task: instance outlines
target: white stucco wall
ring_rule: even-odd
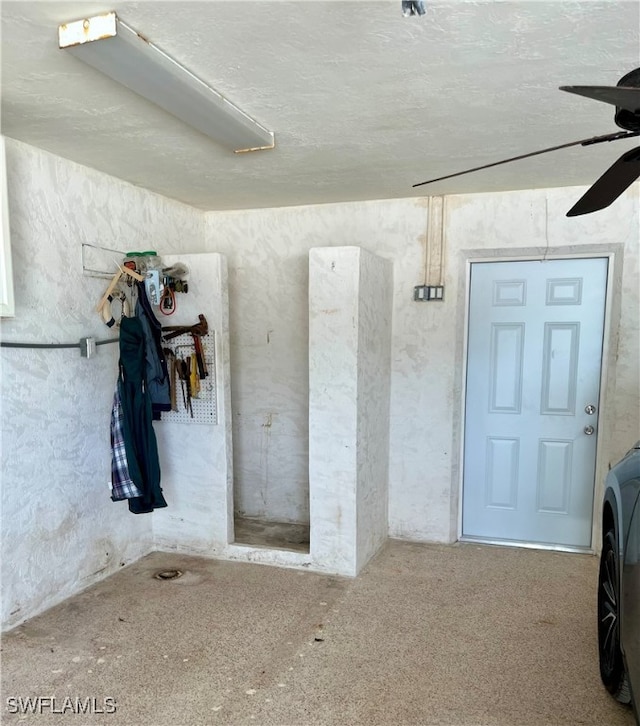
[[[391,342],[393,275],[392,262],[361,249],[359,250],[360,270],[358,293],[357,421],[357,507],[356,530],[357,537],[356,570],[360,571],[386,540],[388,531],[389,424],[389,415],[391,372]]]
[[[99,346],[95,358],[81,358],[79,350],[1,349],[2,491],[2,625],[7,628],[52,605],[146,553],[151,547],[151,515],[131,515],[125,502],[110,501],[110,410],[117,373],[118,345]],[[203,237],[202,213],[10,139],[6,140],[10,220],[15,284],[15,318],[0,322],[2,340],[20,342],[78,342],[81,337],[92,336],[101,339],[115,337],[94,311],[108,281],[82,276],[82,242],[118,249],[199,250]]]
[[[598,425],[598,442],[595,497],[594,546],[598,547],[599,513],[604,479],[610,465],[616,462],[640,436],[640,268],[640,185],[636,184],[611,206],[597,213],[568,219],[565,214],[585,190],[574,188],[452,197],[447,200],[446,233],[448,254],[447,277],[449,306],[455,297],[456,339],[456,361],[463,357],[465,309],[465,276],[468,263],[474,259],[564,257],[575,255],[595,256],[612,255],[605,326],[603,374]],[[452,413],[455,451],[461,446],[462,409],[458,403]],[[454,485],[452,489],[450,526],[453,534],[457,531],[459,488]],[[458,364],[453,380],[454,400],[460,401],[464,374]],[[453,470],[454,478],[458,479],[457,458]]]
[[[356,575],[385,540],[387,533],[388,437],[391,325],[391,263],[356,246],[311,249],[309,259],[309,451],[311,556],[314,566],[347,575]]]
[[[309,409],[310,549],[313,560],[332,564],[336,571],[346,575],[355,575],[357,571],[358,428],[359,289],[360,279],[360,250],[354,246],[332,249],[312,249],[309,254]]]
[[[606,431],[600,438],[599,473],[639,436],[638,356],[639,258],[638,184],[606,210],[577,219],[563,216],[584,191],[583,187],[448,197],[445,212],[445,298],[443,303],[413,303],[413,287],[424,280],[428,199],[410,199],[206,214],[207,245],[228,256],[230,283],[232,389],[237,503],[245,513],[277,520],[306,521],[308,425],[308,329],[306,321],[307,255],[310,247],[357,245],[393,261],[394,273],[390,422],[389,532],[393,537],[446,542],[457,539],[465,311],[466,261],[478,255],[497,256],[585,253],[603,254],[617,248],[615,288],[611,301],[612,319],[605,398]]]
[[[203,342],[205,357],[210,358],[209,377],[201,381],[202,392],[209,386],[215,387],[216,422],[206,423],[199,418],[177,421],[170,413],[154,425],[159,447],[164,494],[169,506],[152,513],[154,546],[159,549],[212,554],[233,541],[233,487],[230,398],[227,268],[225,258],[217,253],[202,254],[162,255],[166,265],[181,261],[188,266],[190,293],[178,296],[176,311],[165,325],[193,325],[201,314],[205,315],[209,331]],[[178,351],[180,355],[190,355],[194,350],[190,347]],[[180,390],[177,394],[179,410],[184,411]],[[196,400],[192,404],[197,414],[200,402]]]
[[[210,250],[226,255],[229,270],[231,375],[235,493],[235,510],[241,515],[296,522],[308,522],[309,512],[308,463],[308,250],[315,245],[331,244],[324,235],[314,233],[312,224],[307,232],[306,245],[295,236],[301,229],[280,227],[278,216],[239,212],[221,216],[223,227],[219,235],[214,214],[207,218],[207,242]]]
[[[16,317],[0,322],[2,340],[25,342],[76,342],[83,336],[111,337],[93,309],[107,283],[81,275],[81,243],[86,242],[121,249],[157,249],[165,253],[217,251],[227,256],[229,272],[231,369],[237,509],[249,515],[287,521],[308,521],[308,446],[309,386],[308,251],[313,247],[356,245],[393,262],[393,321],[391,359],[388,531],[392,536],[431,541],[453,541],[457,534],[463,384],[466,271],[469,259],[615,253],[598,450],[599,477],[638,438],[640,429],[639,353],[640,259],[638,184],[607,210],[581,218],[563,217],[583,189],[540,190],[447,198],[445,214],[445,301],[437,304],[413,303],[413,286],[423,281],[428,207],[426,198],[222,213],[203,213],[9,139],[7,156],[16,307]],[[111,503],[107,484],[110,470],[109,415],[116,374],[117,346],[100,346],[94,359],[82,359],[77,350],[1,350],[2,438],[2,624],[6,628],[40,611],[144,554],[152,547],[152,515],[130,515],[124,503]],[[219,556],[277,562],[270,554],[227,545]],[[278,563],[308,566],[308,559],[291,555]]]

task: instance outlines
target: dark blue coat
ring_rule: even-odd
[[[141,492],[142,496],[128,499],[130,511],[134,513],[146,513],[167,506],[160,484],[161,475],[156,438],[152,422],[152,405],[145,379],[146,364],[145,339],[142,323],[138,318],[123,317],[120,326],[120,355],[118,384],[123,414],[122,429],[130,478]]]

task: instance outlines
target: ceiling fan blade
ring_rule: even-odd
[[[557,150],[579,145],[585,146],[605,142],[613,141],[640,135],[640,131],[633,131],[631,132],[617,132],[601,136],[592,137],[551,147],[517,156],[447,175],[425,181],[412,185],[414,188],[420,186],[456,177],[462,175],[504,164]]]
[[[561,86],[560,90],[575,94],[614,105],[632,112],[633,113],[640,111],[640,88],[634,87],[617,86],[613,87],[605,86]]]
[[[640,146],[625,153],[598,179],[571,209],[566,216],[571,217],[590,213],[607,207],[621,195],[640,175]]]

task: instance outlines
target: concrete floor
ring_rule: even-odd
[[[376,725],[427,724],[445,726],[632,726],[632,713],[612,700],[599,682],[595,633],[596,558],[588,556],[471,545],[431,546],[391,541],[356,580],[263,566],[155,553],[5,635],[2,642],[2,723],[57,724],[102,723],[110,726],[227,724]],[[117,713],[93,716],[51,715],[21,717],[7,712],[6,698],[56,695],[58,711],[66,698],[115,698]],[[158,570],[183,569],[180,579],[160,581],[152,577]]]
[[[271,548],[285,549],[302,552],[309,552],[310,532],[310,525],[273,522],[267,522],[263,520],[238,517],[236,516],[234,522],[235,543],[263,546]]]

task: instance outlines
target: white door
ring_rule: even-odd
[[[589,548],[591,540],[595,461],[606,286],[608,260],[599,258],[524,262],[473,263],[470,296],[465,427],[462,537]]]

